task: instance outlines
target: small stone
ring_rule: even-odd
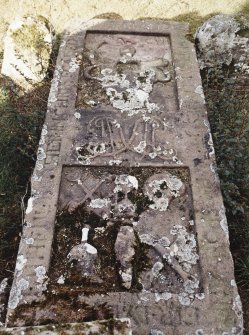
[[[248,44],[249,39],[245,37],[241,37],[238,33],[241,29],[241,24],[234,18],[228,15],[222,15],[216,15],[208,20],[200,27],[198,29],[195,35],[197,45],[198,59],[201,69],[210,67],[217,68],[217,66],[234,64],[235,69],[239,69],[241,67],[248,69],[248,57],[247,57],[249,49]]]
[[[29,16],[16,21],[10,24],[4,40],[4,55],[1,73],[10,78],[17,84],[21,86],[26,91],[30,91],[36,84],[40,82],[46,77],[53,45],[54,37],[51,27],[46,19],[40,16],[38,17],[31,17]]]
[[[130,289],[132,281],[132,261],[135,254],[135,248],[136,240],[133,228],[129,226],[121,226],[120,230],[118,233],[117,238],[115,244],[115,252],[117,260],[120,262],[121,266],[121,275],[122,285],[128,289]]]
[[[62,274],[57,281],[57,283],[61,285],[65,283],[65,278]]]

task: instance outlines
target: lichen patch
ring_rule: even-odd
[[[22,278],[20,280],[19,278],[13,286],[10,292],[10,295],[8,303],[8,307],[11,309],[15,309],[18,305],[23,296],[22,295],[22,291],[27,290],[29,287],[29,283],[26,279]]]

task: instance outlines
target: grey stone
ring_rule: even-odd
[[[25,17],[11,23],[7,31],[4,41],[4,53],[1,73],[10,78],[17,84],[27,91],[31,90],[35,85],[43,80],[47,74],[51,54],[53,45],[54,36],[51,27],[46,19],[40,16],[38,17]]]
[[[73,323],[88,319],[130,318],[132,334],[138,335],[163,332],[168,335],[194,334],[202,329],[207,334],[242,333],[243,323],[240,301],[236,286],[222,199],[218,181],[213,168],[215,162],[214,151],[194,46],[186,40],[187,24],[134,21],[97,21],[93,20],[67,33],[61,45],[48,104],[48,109],[39,147],[39,156],[32,180],[32,194],[26,211],[25,222],[7,313],[6,325],[10,327],[23,327],[27,319],[35,325],[50,321],[56,323]],[[130,273],[132,266],[132,279],[125,288],[120,272],[124,269]],[[90,276],[83,276],[82,271],[87,262]],[[97,251],[92,259],[87,253],[87,248]],[[82,238],[82,229],[89,229],[88,237]],[[211,229],[216,238],[207,237]],[[92,280],[93,273],[100,281]]]
[[[115,252],[117,260],[119,261],[121,265],[120,274],[122,280],[122,284],[125,288],[129,289],[131,288],[132,280],[133,268],[132,264],[133,258],[135,254],[135,250],[136,240],[133,228],[129,226],[121,226],[120,230],[119,230],[115,244]]]
[[[74,324],[65,324],[46,326],[29,327],[9,328],[5,329],[5,334],[18,335],[32,335],[36,334],[43,335],[76,335],[74,334],[85,335],[97,334],[106,335],[131,335],[131,327],[130,320],[125,318],[121,319],[100,320],[89,322]]]
[[[242,24],[237,21],[234,17],[227,15],[217,15],[206,21],[196,32],[195,36],[197,44],[198,55],[198,59],[201,69],[209,67],[214,67],[234,64],[235,69],[238,71],[245,71],[248,75],[249,71],[249,62],[247,57],[249,50],[249,39],[246,37],[242,37],[238,34],[242,28]]]
[[[90,277],[92,281],[93,280],[95,272],[95,264],[94,264],[97,257],[97,249],[87,242],[88,234],[88,228],[83,228],[82,231],[82,240],[80,244],[74,246],[70,251],[67,256],[69,262],[73,261],[74,259],[77,263],[77,267],[81,270],[82,276]]]

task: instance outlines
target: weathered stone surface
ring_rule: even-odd
[[[18,335],[37,335],[35,334],[44,335],[91,335],[95,334],[108,335],[131,335],[131,327],[129,319],[112,319],[110,320],[102,320],[82,323],[74,324],[69,324],[51,325],[45,326],[29,327],[9,328],[5,330],[5,334]]]
[[[117,260],[119,261],[121,265],[121,269],[119,271],[120,277],[121,275],[122,284],[125,288],[130,289],[132,284],[133,270],[133,266],[132,262],[135,254],[135,249],[134,249],[136,242],[134,231],[132,227],[128,226],[121,226],[120,231],[118,232],[115,244],[115,252]]]
[[[214,150],[205,108],[198,66],[193,45],[185,39],[187,25],[174,23],[91,21],[68,34],[62,42],[49,100],[48,111],[42,133],[37,162],[32,181],[32,194],[27,207],[23,236],[20,246],[14,280],[10,295],[6,324],[12,327],[43,324],[48,321],[58,323],[130,317],[132,333],[136,335],[151,334],[242,334],[242,314],[240,301],[234,279],[232,259],[230,254],[227,224],[217,176],[215,172]],[[132,278],[126,287],[121,277],[124,265]],[[88,277],[81,273],[86,265]],[[126,246],[120,245],[129,237]]]
[[[26,91],[30,90],[36,84],[42,81],[47,74],[54,38],[51,27],[45,18],[39,17],[25,17],[10,24],[4,40],[4,54],[1,73],[9,77]]]

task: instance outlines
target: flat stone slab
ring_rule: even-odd
[[[83,323],[52,325],[41,326],[29,327],[7,328],[3,334],[20,335],[37,335],[35,334],[44,335],[91,335],[95,334],[108,335],[130,335],[131,333],[130,323],[129,319],[114,319],[110,320],[104,320],[88,322]]]
[[[39,326],[48,323],[74,323],[115,318],[130,318],[132,334],[170,335],[175,334],[242,334],[243,325],[241,304],[234,278],[232,258],[229,249],[228,230],[216,167],[212,141],[194,46],[186,39],[187,25],[173,22],[166,23],[93,20],[67,32],[61,45],[49,99],[47,115],[42,132],[35,170],[32,179],[32,195],[28,202],[22,238],[18,255],[14,281],[10,294],[6,322],[7,327]]]

